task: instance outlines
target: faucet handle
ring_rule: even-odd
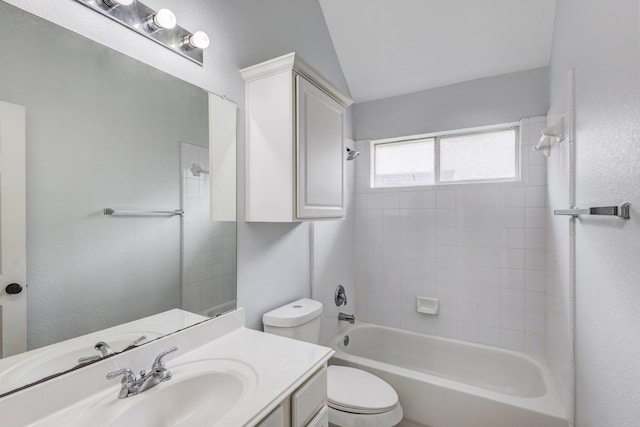
[[[147,338],[146,334],[141,336],[131,342],[128,347],[131,347],[138,346],[141,342],[146,340]]]
[[[80,364],[84,364],[90,362],[91,362],[102,359],[102,356],[98,355],[91,355],[93,356],[82,357],[77,360],[77,363]]]
[[[336,289],[334,297],[334,299],[336,306],[347,305],[347,296],[345,290],[345,288],[340,283]]]
[[[156,358],[152,366],[152,370],[160,369],[164,369],[165,368],[165,364],[163,360],[164,357],[169,354],[178,350],[178,347],[174,346],[160,353]]]
[[[109,380],[116,378],[121,375],[123,375],[122,381],[121,381],[123,385],[128,386],[133,386],[137,379],[135,374],[129,368],[126,368],[106,374],[106,379]]]

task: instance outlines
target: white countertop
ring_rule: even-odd
[[[249,426],[254,425],[273,410],[284,398],[290,394],[317,370],[326,363],[334,352],[329,348],[268,334],[245,328],[240,328],[216,340],[185,355],[180,361],[185,361],[192,357],[229,358],[242,361],[252,367],[256,372],[258,379],[256,388],[250,399],[237,407],[213,425],[228,426]]]
[[[229,359],[239,361],[248,366],[255,374],[255,387],[247,398],[240,402],[221,418],[209,421],[208,426],[253,426],[278,405],[283,399],[297,388],[318,369],[326,363],[334,352],[329,348],[268,334],[245,328],[243,309],[166,337],[43,384],[0,399],[0,410],[3,415],[3,426],[30,426],[37,427],[66,425],[89,408],[91,403],[112,393],[115,397],[120,387],[119,381],[108,382],[104,378],[107,373],[127,366],[135,371],[149,367],[155,355],[173,345],[179,346],[180,351],[165,357],[167,369],[189,361],[208,359]],[[55,401],[46,408],[38,408],[40,412],[29,417],[19,411],[34,411],[34,403],[41,406],[48,400]],[[137,398],[133,396],[124,400]],[[156,387],[163,387],[162,383]]]

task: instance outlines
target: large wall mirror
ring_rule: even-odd
[[[55,344],[176,308],[195,313],[194,322],[236,306],[235,222],[212,222],[208,215],[208,174],[191,175],[192,163],[208,168],[209,118],[208,95],[205,91],[26,12],[0,1],[0,101],[26,107],[27,353],[3,358],[0,363],[23,359],[41,349],[56,348]],[[0,371],[0,394],[55,373],[61,368],[43,361],[21,382],[4,383]],[[185,217],[155,215],[104,216],[103,208],[147,210],[185,209]],[[144,334],[149,341],[167,331],[155,331],[150,325],[121,336],[124,348]],[[92,344],[77,354],[96,355]]]

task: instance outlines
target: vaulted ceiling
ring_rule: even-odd
[[[552,40],[556,0],[319,0],[338,57],[353,98],[359,102],[389,97],[491,76],[548,66]]]

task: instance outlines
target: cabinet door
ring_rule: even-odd
[[[327,405],[321,409],[311,421],[307,425],[307,427],[329,427],[329,418],[328,414],[329,414]]]
[[[344,126],[345,109],[336,101],[324,92],[300,76],[296,76],[297,117],[297,217],[301,219],[322,218],[339,218],[345,215],[344,201],[345,185]]]
[[[256,427],[283,427],[289,423],[285,423],[284,408],[282,404],[275,409],[266,417],[257,424]]]
[[[323,367],[303,385],[291,395],[291,423],[293,427],[301,427],[306,426],[319,410],[327,404],[327,370]]]

